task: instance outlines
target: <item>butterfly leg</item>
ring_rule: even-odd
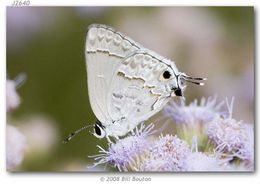
[[[118,136],[114,136],[117,142],[119,139],[119,137]]]
[[[112,144],[112,142],[107,134],[106,137],[108,141],[109,144]]]

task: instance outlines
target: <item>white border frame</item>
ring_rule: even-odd
[[[258,162],[256,160],[256,163],[255,173],[215,173],[207,174],[203,173],[167,174],[137,174],[136,176],[140,177],[144,176],[153,178],[151,182],[101,182],[100,180],[102,176],[106,176],[108,174],[102,173],[79,173],[75,174],[63,173],[45,173],[47,174],[39,173],[40,174],[32,173],[10,173],[6,172],[5,161],[5,127],[6,123],[5,102],[5,90],[6,68],[6,6],[11,6],[14,0],[2,0],[0,3],[0,30],[1,34],[0,51],[1,56],[0,71],[1,69],[0,78],[0,85],[1,89],[0,94],[0,117],[1,121],[0,128],[0,179],[1,185],[24,185],[28,186],[37,184],[41,185],[45,185],[49,184],[53,185],[72,186],[76,185],[117,184],[132,185],[136,183],[145,185],[152,184],[176,185],[177,186],[189,185],[191,186],[196,185],[205,186],[218,185],[243,186],[247,185],[249,186],[259,184]],[[208,1],[210,0],[195,0],[197,1],[188,0],[176,1],[172,2],[169,0],[149,0],[149,5],[147,0],[132,0],[128,2],[124,2],[119,0],[87,0],[75,0],[71,1],[65,0],[55,0],[57,1],[49,0],[30,0],[31,4],[30,6],[85,6],[89,5],[102,6],[106,5],[109,6],[163,6],[255,6],[255,43],[259,42],[257,35],[257,30],[259,30],[259,21],[257,13],[260,1],[254,0],[249,1],[241,0],[232,1],[228,0]],[[259,71],[259,67],[257,64],[257,55],[258,51],[257,44],[255,44],[256,49],[255,50],[255,72],[256,82],[258,79],[257,71]],[[256,140],[255,149],[256,159],[257,160],[258,149],[257,134],[259,134],[259,128],[257,125],[257,117],[255,123],[256,128],[255,135]],[[256,94],[256,106],[260,104]],[[255,117],[259,114],[257,108],[256,108]],[[130,174],[120,174],[121,177],[122,175],[131,176]],[[120,175],[118,174],[114,173],[109,175]],[[257,94],[257,86],[255,82],[256,88],[256,92]]]

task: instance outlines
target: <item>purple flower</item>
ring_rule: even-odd
[[[136,159],[143,153],[147,150],[150,145],[150,141],[148,139],[149,135],[150,135],[154,132],[153,127],[154,129],[154,124],[150,124],[146,128],[142,122],[140,129],[136,128],[135,132],[133,134],[126,137],[122,139],[116,141],[116,143],[112,143],[107,151],[102,148],[103,147],[98,146],[100,154],[90,157],[92,157],[99,162],[97,162],[93,165],[95,166],[100,164],[107,163],[113,165],[118,168],[119,171],[127,171],[131,167],[135,167]]]
[[[219,159],[216,157],[212,155],[208,155],[204,153],[200,152],[193,152],[189,154],[188,154],[185,160],[185,165],[183,169],[183,171],[187,171],[191,172],[198,171],[222,171],[229,170],[229,166],[227,164],[227,160],[223,159]]]
[[[180,171],[182,170],[184,165],[184,161],[190,150],[186,142],[181,140],[177,136],[167,135],[165,136],[160,136],[158,140],[154,141],[148,152],[145,157],[143,157],[142,161],[139,166],[140,167],[135,168],[139,171]]]
[[[20,102],[20,98],[16,91],[16,85],[15,81],[9,80],[7,80],[6,83],[6,111],[8,112],[14,109],[19,106]]]
[[[236,120],[232,118],[232,114],[234,97],[230,104],[226,101],[228,113],[225,117],[220,109],[224,102],[216,104],[216,97],[207,99],[202,98],[199,105],[196,100],[186,107],[183,101],[180,105],[173,102],[165,108],[165,112],[172,117],[176,124],[176,130],[172,133],[155,137],[152,124],[146,127],[142,124],[140,129],[138,129],[131,135],[119,140],[114,143],[110,144],[108,151],[99,146],[100,154],[92,157],[97,161],[94,166],[104,163],[117,167],[119,171],[166,172],[176,172],[187,171],[191,172],[198,171],[222,171],[253,170],[254,156],[254,145],[253,126]],[[234,156],[242,160],[238,163],[233,163]],[[188,143],[192,144],[190,149]]]
[[[170,102],[164,109],[166,115],[170,116],[177,125],[184,125],[188,127],[188,128],[193,127],[191,128],[197,127],[201,124],[205,124],[208,123],[213,120],[221,114],[220,110],[224,102],[221,102],[217,104],[217,96],[213,96],[215,97],[203,98],[201,100],[199,105],[197,100],[195,100],[189,105],[187,107],[182,99],[179,105],[173,101]]]
[[[18,107],[21,101],[20,102],[20,97],[17,92],[16,89],[20,87],[25,81],[26,79],[26,75],[22,73],[18,75],[17,76],[14,80],[6,80],[6,112],[8,112]]]
[[[254,139],[253,126],[245,123],[241,121],[238,121],[232,118],[232,115],[234,98],[232,98],[232,100],[230,104],[226,101],[229,112],[229,117],[225,118],[219,118],[211,122],[209,125],[207,133],[208,137],[216,146],[217,151],[231,153],[232,155],[244,160],[253,162],[254,146]]]
[[[13,169],[21,164],[24,158],[25,152],[27,147],[26,138],[17,128],[7,124],[6,129],[6,166],[8,170],[12,170]]]

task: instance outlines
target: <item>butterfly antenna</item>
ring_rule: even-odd
[[[70,140],[71,142],[71,139],[84,130],[90,127],[94,127],[91,125],[88,125],[84,126],[74,132],[70,133],[70,135],[62,141],[64,142],[62,143],[67,144]]]
[[[198,81],[207,80],[207,78],[201,78],[193,77],[185,75],[182,75],[183,79],[186,81],[194,84],[203,86],[205,83],[197,82]]]
[[[198,85],[203,86],[205,83],[198,82],[187,80],[185,81]]]

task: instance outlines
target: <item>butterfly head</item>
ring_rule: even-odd
[[[183,92],[185,89],[187,85],[186,86],[186,82],[188,82],[199,85],[204,85],[204,83],[198,82],[196,81],[206,80],[206,78],[194,78],[189,76],[184,73],[178,73],[174,72],[173,68],[168,68],[161,74],[159,78],[161,82],[162,82],[165,84],[166,90],[170,91],[172,97],[177,96],[183,96]]]

